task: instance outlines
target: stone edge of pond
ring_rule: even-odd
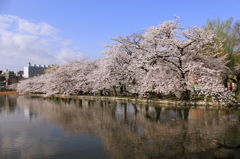
[[[192,101],[176,100],[170,100],[154,99],[156,100],[150,99],[145,99],[130,97],[132,98],[126,97],[119,97],[99,96],[95,96],[67,95],[53,95],[49,97],[44,97],[44,94],[30,94],[32,93],[28,94],[32,97],[52,98],[74,99],[94,100],[101,100],[106,101],[119,100],[133,103],[138,104],[154,104],[159,106],[170,107],[192,107],[200,109],[240,109],[240,107],[230,107],[223,103],[221,103],[217,101],[206,102],[202,100],[198,101],[190,100]]]

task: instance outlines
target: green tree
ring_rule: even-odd
[[[225,21],[218,18],[214,20],[207,20],[206,25],[203,27],[207,30],[212,30],[222,42],[222,52],[219,56],[227,56],[226,60],[228,61],[227,63],[227,67],[231,70],[230,74],[225,77],[227,77],[224,82],[225,86],[227,86],[227,82],[233,82],[237,84],[237,91],[236,95],[238,96],[240,93],[240,21],[233,23],[233,18],[229,18]]]
[[[235,48],[234,49],[236,53],[240,53],[240,20],[236,22],[235,22],[233,26],[233,33],[236,44]]]
[[[234,23],[232,29],[231,33],[232,33],[230,37],[231,39],[231,43],[233,48],[230,49],[232,49],[228,57],[229,62],[228,63],[228,67],[233,70],[234,70],[236,66],[240,64],[240,21],[238,21]]]
[[[235,39],[232,24],[233,26],[233,18],[229,18],[226,20],[225,21],[220,19],[221,18],[218,18],[214,20],[207,20],[207,24],[203,27],[207,30],[212,30],[215,34],[222,42],[222,48],[220,56],[222,56],[226,55],[229,62],[228,61],[227,66],[231,69],[233,69],[236,64],[234,52],[234,50],[236,43]]]
[[[239,99],[240,97],[240,20],[236,22],[235,22],[233,26],[233,35],[235,40],[235,44],[234,51],[235,52],[232,57],[235,60],[231,60],[235,63],[232,64],[235,66],[234,71],[235,76],[236,74],[237,80],[237,92],[236,94]]]
[[[44,69],[44,74],[45,74],[50,71],[53,70],[57,69],[58,67],[59,69],[59,65],[55,64],[51,65]]]

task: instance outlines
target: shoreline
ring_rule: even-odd
[[[44,97],[44,94],[30,94],[32,93],[28,94],[32,97],[37,97],[53,99],[61,98],[62,99],[73,99],[92,100],[112,101],[114,100],[117,101],[121,101],[130,102],[136,104],[144,104],[151,105],[153,104],[157,106],[172,107],[186,108],[190,107],[202,109],[240,109],[240,107],[227,106],[227,104],[218,102],[219,101],[210,101],[198,100],[196,101],[192,100],[188,101],[180,100],[176,100],[156,99],[145,99],[130,97],[122,97],[118,96],[114,97],[110,96],[99,96],[79,95],[53,95],[49,97]]]
[[[0,91],[0,95],[14,94],[19,94],[19,92],[15,91]]]

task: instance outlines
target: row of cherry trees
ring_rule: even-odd
[[[129,35],[125,37],[120,36],[112,38],[115,42],[107,46],[109,48],[101,53],[107,55],[103,58],[91,61],[86,58],[75,60],[70,60],[67,64],[54,67],[41,76],[35,77],[21,81],[18,85],[18,91],[40,92],[44,93],[48,96],[55,94],[68,94],[97,93],[104,94],[111,90],[116,96],[116,87],[120,88],[121,92],[125,92],[128,86],[130,92],[142,96],[146,96],[150,93],[162,94],[167,93],[174,94],[177,98],[186,99],[190,99],[190,93],[191,87],[200,88],[197,92],[206,96],[213,96],[226,101],[233,100],[232,93],[226,90],[223,83],[227,76],[228,69],[226,66],[225,56],[219,56],[222,47],[221,43],[212,31],[205,31],[204,29],[196,27],[182,28],[177,17],[175,20],[162,22],[159,26],[150,27],[142,33]]]

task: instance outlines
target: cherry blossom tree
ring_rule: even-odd
[[[98,67],[104,70],[105,80],[107,80],[107,82],[113,89],[114,94],[116,95],[115,87],[117,86],[120,88],[120,92],[121,94],[126,93],[126,86],[134,84],[135,76],[135,72],[133,67],[131,67],[132,60],[133,60],[131,55],[122,44],[118,43],[115,43],[106,47],[110,48],[102,52],[102,54],[106,54],[108,56],[101,61],[102,67]]]
[[[60,66],[56,66],[52,68],[48,69],[46,73],[42,75],[24,80],[21,81],[18,85],[18,91],[38,92],[45,93],[46,93],[46,96],[50,96],[54,94],[64,94],[68,95],[73,94],[77,94],[80,92],[84,93],[85,92],[90,92],[92,89],[88,79],[90,79],[89,74],[96,66],[94,61],[88,61],[86,57],[78,60],[69,60],[67,64]]]
[[[114,88],[114,86],[111,82],[111,78],[109,74],[109,70],[107,68],[108,63],[107,62],[106,58],[101,58],[103,59],[99,59],[97,63],[97,68],[91,72],[89,79],[88,79],[91,84],[92,82],[93,87],[92,92],[95,93],[99,93],[101,95],[108,93],[109,93],[109,89],[110,91],[113,86]],[[116,94],[116,91],[115,92]]]
[[[206,31],[202,28],[192,27],[185,29],[181,27],[178,18],[174,20],[164,22],[157,26],[146,29],[145,33],[141,34],[124,37],[119,36],[112,39],[122,44],[131,54],[134,59],[134,61],[130,67],[136,68],[135,71],[140,70],[144,70],[146,74],[141,81],[141,86],[135,89],[141,94],[143,94],[149,91],[152,92],[166,91],[175,94],[177,98],[186,99],[190,99],[190,86],[200,84],[206,88],[201,90],[206,94],[212,94],[211,89],[206,89],[210,87],[216,89],[221,86],[221,91],[216,92],[224,92],[221,85],[222,79],[225,75],[227,71],[225,60],[226,56],[218,57],[221,47],[221,42],[216,43],[217,38],[212,31]],[[214,82],[208,80],[212,77],[214,77]]]
[[[90,72],[94,70],[97,66],[96,65],[96,61],[90,61],[86,58],[85,57],[78,60],[69,60],[67,64],[63,65],[56,69],[52,70],[46,74],[48,77],[48,81],[46,85],[46,89],[47,95],[50,95],[58,93],[59,94],[64,94],[68,95],[72,94],[87,93],[91,92],[92,88],[92,86],[90,82],[91,77],[89,77]]]
[[[134,34],[124,37],[120,36],[112,38],[115,42],[107,46],[109,48],[102,52],[106,57],[98,60],[90,61],[86,58],[75,60],[69,60],[67,64],[50,69],[46,74],[26,80],[20,82],[18,89],[22,91],[39,92],[46,93],[47,96],[54,94],[64,94],[95,93],[100,91],[100,95],[105,91],[112,89],[116,96],[116,87],[120,87],[123,93],[127,86],[130,85],[132,93],[136,93],[142,96],[147,96],[149,92],[154,93],[172,93],[178,98],[189,100],[191,98],[190,91],[194,88],[198,94],[202,94],[206,97],[211,96],[224,101],[234,101],[233,94],[224,87],[223,80],[227,74],[228,69],[226,66],[227,61],[225,60],[226,56],[219,56],[222,47],[221,42],[212,31],[207,31],[201,28],[196,27],[182,28],[177,17],[175,20],[162,22],[159,26],[155,26],[148,28],[140,34]]]
[[[51,92],[51,94],[54,94],[59,92],[52,90],[51,87],[52,86],[56,87],[56,83],[55,82],[51,83],[51,80],[52,82],[54,76],[52,76],[53,72],[56,71],[57,67],[52,67],[54,68],[48,69],[47,73],[43,75],[37,76],[22,80],[18,83],[17,87],[17,91],[22,92],[31,92],[42,93],[46,93]]]

